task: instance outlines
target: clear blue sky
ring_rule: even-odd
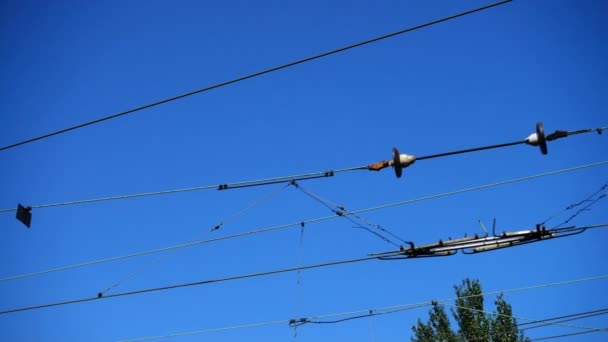
[[[134,193],[207,185],[363,165],[389,158],[393,145],[405,153],[420,155],[524,139],[541,120],[547,132],[605,126],[608,85],[608,30],[604,21],[608,6],[602,1],[527,1],[515,2],[395,38],[34,143],[0,152],[0,208],[7,208]],[[485,1],[313,1],[103,1],[2,1],[0,25],[0,146],[21,140],[482,5]],[[578,236],[477,255],[401,261],[376,261],[303,271],[299,287],[294,273],[129,296],[0,316],[0,339],[7,341],[109,341],[390,306],[453,297],[452,286],[467,277],[478,278],[487,292],[607,274],[606,230],[597,229]],[[26,229],[9,213],[1,213],[0,278],[330,215],[327,209],[290,186],[212,233],[208,229],[283,185],[224,191],[207,191],[33,210],[32,229]],[[521,146],[418,162],[397,179],[390,168],[378,173],[357,171],[302,183],[307,189],[354,210],[608,159],[608,136],[587,133],[550,143],[547,157],[536,148]],[[369,213],[363,216],[418,244],[482,232],[476,221],[497,219],[499,231],[530,228],[553,213],[588,196],[608,181],[606,165],[593,168]],[[179,250],[122,283],[112,293],[363,256],[395,248],[341,219],[306,225],[301,248],[299,227]],[[0,310],[91,296],[158,258],[159,254],[0,283]],[[608,280],[507,294],[517,316],[539,319],[608,307]],[[428,307],[396,314],[329,325],[300,326],[297,341],[408,341],[417,317],[426,317]],[[175,341],[293,341],[294,331],[285,324],[183,337]],[[607,199],[576,219],[578,225],[608,223]],[[563,328],[531,329],[530,338],[577,331]],[[571,324],[606,328],[608,320],[602,316]],[[577,336],[570,341],[604,341],[605,333]],[[486,298],[489,311],[495,297]]]

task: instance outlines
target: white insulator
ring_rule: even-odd
[[[416,157],[412,155],[404,154],[400,154],[399,156],[399,160],[402,167],[404,168],[409,166],[415,162],[416,161]]]
[[[538,146],[539,141],[537,133],[533,133],[526,139],[526,143],[533,146]]]

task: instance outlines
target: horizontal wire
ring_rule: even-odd
[[[83,298],[58,302],[19,308],[11,309],[0,311],[0,315],[45,308],[79,303],[93,300],[127,296],[146,293],[162,291],[181,288],[231,281],[235,280],[259,277],[290,272],[340,265],[355,263],[372,260],[382,260],[380,256],[376,255],[372,255],[366,257],[328,262],[309,265],[286,268],[267,271],[244,274],[220,278],[170,285],[143,289],[111,294],[107,295],[100,294],[96,297]],[[579,227],[579,229],[583,231],[589,227]],[[600,226],[608,226],[608,224],[603,224]],[[594,225],[598,227],[601,225]]]
[[[508,318],[512,318],[517,320],[532,321],[538,321],[538,319],[524,318],[524,317],[509,315],[501,314],[494,312],[472,308],[464,306],[460,306],[452,304],[445,304],[448,306],[482,313],[496,316]],[[597,331],[608,332],[608,329],[600,328],[594,328],[582,326],[566,324],[547,321],[549,320],[544,320],[545,324],[548,325],[564,327],[577,329],[582,330]]]
[[[573,336],[599,332],[601,331],[590,330],[592,331],[586,331],[570,333],[563,334],[557,335],[548,336],[539,338],[530,339],[530,341],[536,341],[553,339],[565,337],[569,337]]]
[[[34,209],[72,205],[96,202],[108,201],[159,195],[163,195],[184,192],[214,189],[222,190],[235,188],[273,184],[292,181],[293,180],[303,180],[326,177],[330,177],[337,173],[350,171],[367,169],[367,166],[360,166],[321,172],[310,173],[253,180],[230,183],[192,187],[152,192],[148,192],[113,196],[90,199],[79,200],[29,206]],[[18,209],[13,208],[0,209],[0,213],[5,212],[13,212]]]
[[[608,310],[603,310],[605,311],[601,311],[593,313],[587,313],[585,314],[581,313],[570,318],[557,319],[555,318],[550,319],[551,322],[548,322],[536,325],[529,327],[520,328],[521,331],[535,329],[545,327],[549,325],[552,325],[552,323],[560,323],[572,321],[576,320],[580,320],[592,317],[608,314]]]
[[[332,55],[369,44],[406,33],[447,21],[504,4],[513,0],[504,0],[446,17],[415,26],[350,45],[302,59],[237,78],[183,94],[175,96],[128,110],[60,130],[32,138],[2,147],[0,147],[0,151],[5,150],[47,138],[74,130],[105,121],[153,107],[187,97],[239,82],[290,67]]]
[[[527,140],[522,140],[524,141],[519,141],[515,142],[493,145],[480,147],[461,150],[453,151],[442,153],[424,156],[416,157],[416,161],[417,161],[442,157],[453,155],[473,152],[485,150],[492,149],[500,148],[514,145],[525,144]]]
[[[396,305],[373,309],[366,309],[337,313],[323,315],[311,316],[307,318],[301,318],[295,320],[314,320],[353,315],[360,315],[374,311],[376,312],[414,308],[418,308],[432,305],[433,302],[442,303],[454,301],[460,298],[465,299],[470,298],[497,295],[503,293],[512,293],[558,286],[608,279],[608,274],[597,276],[543,284],[504,290],[493,291],[480,294],[436,300],[422,302],[410,304]],[[173,337],[207,333],[211,332],[246,328],[250,326],[259,326],[275,324],[286,323],[293,321],[293,319],[262,323],[248,324],[211,329],[194,331],[175,334],[171,334],[120,340],[116,342],[131,342],[164,339]]]
[[[309,269],[347,264],[378,259],[374,255],[360,258],[328,262],[310,265],[260,272],[246,274],[200,281],[157,287],[143,289],[111,294],[103,296],[90,297],[64,301],[45,304],[0,311],[0,315],[33,310],[79,303],[95,300],[114,298],[146,293],[182,288],[224,282],[242,279],[266,276],[271,275]]]
[[[269,178],[213,185],[209,185],[169,190],[103,197],[99,198],[69,201],[47,204],[33,205],[28,207],[33,209],[73,205],[96,202],[108,201],[151,196],[212,189],[224,190],[268,185],[286,182],[297,181],[329,177],[333,177],[335,173],[362,170],[375,170],[369,165],[363,165],[334,170],[325,171]],[[523,141],[513,142],[448,152],[418,157],[415,157],[417,161],[483,150],[492,149],[508,146],[527,143],[527,139]],[[604,129],[602,128],[573,131],[577,134],[586,133]],[[7,212],[16,212],[17,208],[5,208],[0,210],[0,213]],[[572,135],[570,131],[565,131],[566,134]]]
[[[0,282],[24,278],[62,271],[131,258],[178,249],[190,247],[197,245],[205,244],[273,231],[307,224],[315,223],[340,217],[337,215],[330,215],[309,220],[279,225],[251,231],[204,240],[195,241],[171,246],[102,259],[39,271],[18,275],[0,278]],[[433,195],[367,208],[344,213],[344,215],[352,215],[406,205],[415,203],[459,194],[493,187],[534,179],[598,166],[608,164],[608,161],[598,162],[554,171],[502,181]]]
[[[605,309],[602,309],[587,311],[574,314],[564,315],[550,318],[546,319],[527,322],[518,324],[519,327],[524,327],[520,330],[525,330],[534,328],[536,327],[525,327],[523,326],[530,325],[539,323],[543,323],[546,321],[560,320],[563,319],[572,318],[579,319],[575,317],[590,314],[608,314],[608,308],[603,308]]]

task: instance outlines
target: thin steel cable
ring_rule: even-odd
[[[302,224],[310,224],[337,218],[337,214],[309,220],[275,226],[231,235],[181,244],[140,252],[119,256],[111,257],[103,259],[60,267],[8,277],[0,278],[0,282],[18,279],[83,267],[109,262],[115,261],[178,249],[225,240],[243,237],[298,226]],[[598,162],[554,171],[528,176],[462,189],[398,202],[352,211],[346,215],[357,214],[386,209],[444,197],[446,197],[468,192],[490,188],[524,181],[594,167],[608,164],[608,161]]]
[[[582,200],[578,202],[571,204],[549,216],[549,217],[539,224],[543,225],[560,215],[564,214],[564,213],[584,204],[585,203],[592,202],[594,197],[595,197],[605,191],[608,187],[608,183],[606,183],[596,191]],[[560,226],[558,225],[553,228]]]
[[[271,275],[311,269],[355,263],[372,260],[382,260],[382,257],[378,255],[372,255],[366,257],[351,259],[327,262],[303,266],[293,267],[253,273],[244,274],[226,277],[171,285],[142,289],[119,293],[112,294],[104,296],[100,295],[96,297],[83,298],[33,306],[12,309],[0,311],[0,315],[58,306],[61,306],[89,301],[96,299],[121,297],[145,293],[155,292],[175,289],[231,281],[243,279],[267,276]],[[588,227],[580,227],[578,229],[584,230]],[[608,226],[608,224],[603,224],[603,226]]]
[[[193,282],[170,285],[143,289],[125,292],[111,294],[104,296],[90,297],[51,303],[33,306],[12,309],[0,311],[0,315],[33,310],[51,307],[61,306],[85,302],[95,300],[113,298],[160,291],[203,285],[214,283],[226,282],[235,280],[259,277],[310,269],[333,266],[360,262],[378,259],[374,255],[360,258],[328,262],[310,265],[273,270],[239,275]]]
[[[501,314],[494,312],[472,308],[464,306],[460,306],[452,304],[444,304],[447,306],[458,308],[466,310],[474,311],[490,315],[502,317],[515,319],[519,321],[523,320],[526,321],[537,321],[537,319],[526,318],[518,316],[508,315]],[[608,332],[608,329],[598,328],[594,328],[582,326],[566,324],[558,323],[560,322],[556,322],[544,321],[548,325],[557,326],[577,329],[581,330],[596,331]]]
[[[126,280],[131,279],[136,276],[151,268],[152,266],[157,264],[173,255],[178,249],[174,249],[170,254],[166,254],[159,257],[130,272],[112,285],[99,292],[98,296],[106,295],[108,292],[116,288],[125,282]],[[224,224],[232,221],[246,212],[261,204],[289,186],[289,184],[286,185],[273,190],[241,209],[227,219],[223,220],[220,224],[216,225],[212,230],[217,230]]]
[[[583,319],[608,314],[608,311],[604,310],[606,311],[594,312],[596,313],[579,314],[574,317],[559,319],[554,318],[550,320],[551,321],[552,322],[547,322],[549,320],[545,320],[546,323],[544,323],[533,326],[528,327],[520,328],[520,330],[527,330],[545,327],[549,325],[553,325],[550,323],[560,323]]]
[[[310,197],[316,200],[324,205],[338,216],[343,216],[356,225],[360,224],[362,223],[386,234],[406,244],[411,242],[404,240],[404,239],[378,224],[372,222],[347,209],[344,205],[340,205],[328,200],[309,190],[294,182],[293,184],[300,190]],[[399,244],[384,236],[364,226],[353,227],[363,229],[377,236],[388,243],[398,247]],[[355,221],[349,218],[353,217],[360,222]]]
[[[237,218],[241,216],[246,212],[258,206],[264,202],[275,196],[289,186],[289,182],[288,184],[277,188],[258,199],[234,213],[234,214],[223,220],[212,228],[209,230],[213,231],[217,230],[224,225],[233,221]]]
[[[5,150],[61,134],[112,119],[157,106],[190,96],[226,86],[232,84],[290,67],[325,57],[349,50],[386,39],[454,19],[470,14],[481,11],[507,3],[513,0],[504,0],[446,17],[411,27],[395,32],[387,34],[326,52],[267,69],[244,76],[203,88],[155,102],[131,109],[77,125],[39,136],[15,143],[0,148],[0,151]]]
[[[308,318],[292,319],[241,325],[219,328],[193,331],[175,334],[170,334],[121,340],[116,342],[134,342],[169,338],[173,337],[200,334],[218,331],[230,330],[269,325],[289,323],[300,320],[310,320],[346,316],[360,315],[360,318],[367,317],[364,313],[369,313],[370,309],[364,309],[344,312],[321,315],[312,316]],[[597,276],[577,279],[516,288],[482,293],[477,295],[464,296],[460,298],[468,298],[497,295],[503,293],[511,293],[520,292],[551,287],[561,286],[586,282],[608,279],[608,274]],[[395,305],[381,308],[371,309],[374,312],[398,310],[404,311],[404,310],[420,308],[432,305],[433,302],[442,303],[458,300],[458,297],[444,299],[410,304]]]
[[[585,315],[590,314],[608,314],[608,308],[604,308],[604,309],[593,310],[572,314],[558,316],[545,319],[537,320],[518,324],[521,330],[532,329],[528,327],[524,327],[524,326],[529,325],[540,323],[547,321],[559,320],[569,318],[573,318],[577,319],[576,317]]]
[[[223,190],[244,187],[266,185],[289,182],[293,180],[304,180],[327,177],[330,177],[337,173],[359,170],[368,170],[366,165],[335,170],[301,174],[269,178],[221,184],[184,188],[168,190],[121,195],[82,200],[68,201],[46,204],[35,205],[29,206],[34,209],[73,205],[96,202],[109,201],[151,196],[172,194],[177,193],[212,189]],[[5,212],[15,212],[16,208],[0,209],[0,213]]]
[[[514,145],[525,144],[527,140],[522,140],[524,141],[520,141],[500,144],[492,145],[481,147],[473,148],[442,153],[424,156],[416,157],[416,161],[424,160],[427,159],[431,159],[448,156],[473,152],[491,149],[501,148]]]
[[[530,339],[530,341],[536,341],[553,339],[565,337],[569,337],[577,335],[581,335],[585,334],[601,332],[599,331],[583,331],[581,332],[569,333],[565,334],[555,335],[538,338]]]

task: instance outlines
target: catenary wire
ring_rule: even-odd
[[[192,282],[182,283],[136,290],[119,293],[115,293],[104,296],[100,293],[95,297],[90,297],[38,305],[5,310],[0,312],[0,315],[51,307],[61,306],[89,301],[97,299],[108,298],[121,297],[139,294],[169,290],[190,287],[231,281],[243,279],[260,277],[303,270],[356,263],[365,261],[376,260],[382,260],[382,257],[378,255],[371,255],[365,257],[327,262],[309,265],[292,267],[238,275]],[[608,224],[601,224],[587,227],[579,227],[576,229],[583,231],[591,227],[608,226]]]
[[[46,308],[86,302],[94,300],[128,296],[133,295],[182,288],[230,281],[249,278],[259,277],[296,271],[354,263],[378,259],[375,255],[360,258],[328,262],[310,265],[273,270],[226,277],[172,285],[144,289],[111,294],[103,296],[90,297],[38,305],[0,311],[0,315]]]
[[[452,304],[445,304],[445,305],[466,310],[473,311],[496,316],[515,319],[519,321],[523,320],[526,321],[538,321],[538,319],[524,318],[524,317],[509,315],[501,314],[494,312],[472,308],[464,306],[460,306]],[[551,322],[548,320],[543,320],[546,325],[557,326],[582,330],[608,332],[608,329],[600,328],[596,328],[581,326],[576,325],[564,324],[557,322]]]
[[[28,206],[29,209],[33,209],[73,205],[96,202],[108,201],[151,196],[172,194],[176,193],[194,191],[215,189],[223,190],[261,186],[305,180],[332,177],[337,173],[361,170],[372,170],[377,171],[389,165],[390,161],[383,161],[374,164],[350,167],[334,170],[293,175],[237,182],[176,189],[123,195],[112,196],[89,199],[59,202],[57,203],[34,205]],[[457,154],[467,153],[482,150],[526,143],[527,139],[526,140],[514,143],[501,144],[456,151],[424,156],[415,158],[415,160],[421,160],[442,157]],[[596,131],[600,132],[608,128],[608,127],[599,127],[601,128],[586,129],[572,132],[587,133]],[[16,207],[0,209],[0,213],[17,211]],[[559,131],[566,138],[571,132],[567,131]]]
[[[571,333],[556,335],[549,336],[531,339],[530,341],[536,341],[553,339],[565,337],[569,337],[579,335],[601,332],[602,331],[595,330],[591,330],[589,331],[584,331]]]
[[[300,320],[316,320],[328,318],[347,316],[359,315],[363,318],[369,316],[363,314],[369,313],[370,309],[358,310],[323,315],[311,316],[307,318],[291,319],[259,323],[239,325],[221,328],[210,329],[179,333],[161,335],[121,340],[116,342],[131,342],[164,339],[174,337],[214,332],[219,331],[239,329],[245,328],[288,323]],[[548,283],[504,290],[500,290],[474,295],[464,296],[459,298],[471,298],[475,297],[497,295],[503,293],[512,293],[538,289],[542,289],[552,287],[608,279],[608,274],[599,276],[582,278],[572,280]],[[455,301],[458,297],[449,298],[410,304],[396,305],[373,309],[370,310],[376,312],[383,311],[415,309],[432,305],[433,302],[440,303]]]
[[[546,326],[547,324],[544,322],[551,321],[565,322],[567,321],[578,320],[586,318],[591,317],[608,314],[608,307],[603,309],[593,310],[566,315],[558,316],[550,318],[539,320],[532,321],[518,324],[521,330],[526,330],[533,329]],[[527,326],[531,324],[533,326]]]
[[[282,183],[289,182],[293,180],[304,180],[327,177],[331,177],[336,173],[346,172],[356,170],[367,169],[367,166],[359,166],[322,172],[317,172],[269,178],[253,180],[224,184],[208,185],[151,192],[122,195],[80,200],[59,202],[49,204],[33,205],[29,207],[34,209],[64,206],[107,201],[162,195],[203,190],[208,190],[212,189],[223,190],[235,188]],[[0,213],[5,212],[15,212],[16,208],[0,209]]]
[[[36,141],[44,139],[105,121],[123,116],[191,96],[197,94],[205,92],[256,77],[325,57],[390,38],[423,28],[461,17],[467,15],[501,5],[513,1],[511,0],[505,0],[494,3],[425,23],[414,26],[395,32],[387,34],[350,45],[298,60],[285,64],[260,71],[230,80],[182,94],[151,103],[114,114],[73,126],[15,143],[6,146],[0,147],[0,151],[9,149]]]
[[[310,224],[337,218],[341,216],[335,215],[330,215],[309,220],[286,224],[230,235],[165,247],[134,253],[65,266],[18,275],[0,278],[0,282],[35,276],[89,266],[136,257],[178,249],[225,240],[243,237],[298,226],[302,224]],[[608,164],[608,160],[594,163],[527,176],[473,187],[416,198],[373,207],[352,211],[344,215],[357,214],[386,209],[444,197],[446,197],[468,192],[490,188],[519,182],[539,178]]]

